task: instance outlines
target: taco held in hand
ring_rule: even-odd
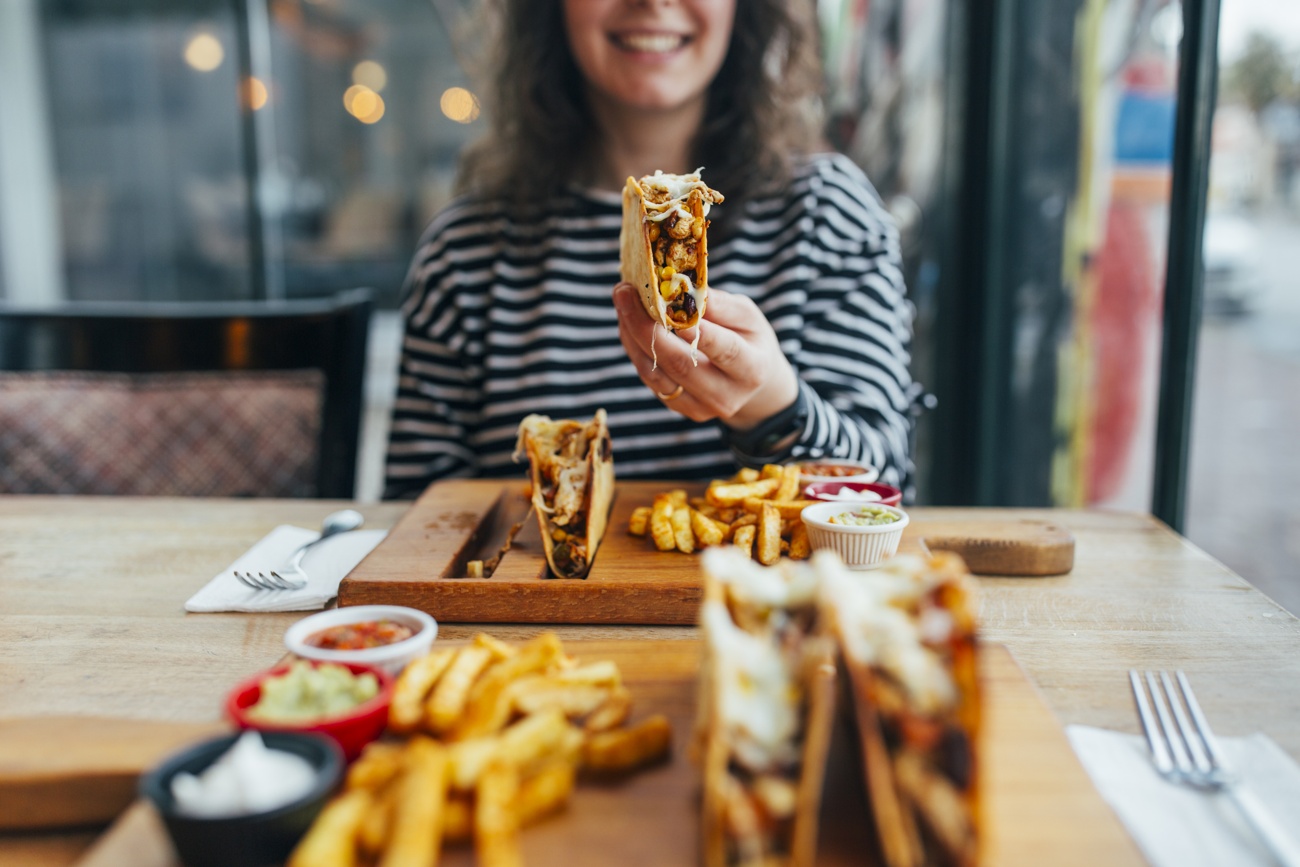
[[[623,196],[623,221],[620,239],[622,280],[637,287],[644,306],[650,317],[672,331],[694,327],[704,313],[707,296],[707,216],[711,206],[725,200],[721,194],[709,188],[700,178],[700,170],[687,175],[665,174],[659,171],[638,180],[628,177]]]
[[[585,424],[571,420],[555,420],[543,415],[528,415],[520,424],[515,459],[524,453],[529,460],[533,507],[537,514],[547,561],[554,576],[566,578],[585,578],[606,528],[614,490],[614,467],[605,410],[599,409],[590,423]]]

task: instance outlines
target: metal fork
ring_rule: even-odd
[[[236,579],[255,590],[300,589],[306,585],[308,579],[306,574],[301,568],[301,563],[308,549],[315,542],[309,542],[299,547],[294,553],[283,570],[284,574],[276,570],[269,570],[265,572],[240,571],[236,569],[233,573]]]
[[[319,537],[302,545],[292,553],[287,565],[282,570],[285,574],[272,570],[266,572],[234,571],[234,577],[254,590],[300,589],[306,585],[308,578],[301,566],[302,561],[309,549],[333,536],[359,528],[364,523],[364,518],[358,511],[347,509],[332,513],[324,519]]]
[[[1183,672],[1176,671],[1177,693],[1168,672],[1144,672],[1146,690],[1137,671],[1129,670],[1129,678],[1141,723],[1158,773],[1168,781],[1228,795],[1265,844],[1284,867],[1300,867],[1300,848],[1259,800],[1241,785],[1225,762],[1217,741]]]

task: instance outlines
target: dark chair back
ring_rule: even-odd
[[[371,299],[369,290],[357,289],[326,299],[262,302],[77,304],[45,309],[0,308],[0,492],[49,493],[353,497],[355,487]]]

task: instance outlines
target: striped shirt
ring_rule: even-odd
[[[426,229],[407,279],[402,307],[405,327],[386,469],[386,497],[415,496],[437,478],[522,476],[512,458],[519,422],[529,413],[587,421],[602,406],[607,412],[619,478],[716,479],[734,474],[738,464],[722,425],[696,423],[669,409],[640,380],[620,341],[611,293],[619,278],[620,194],[574,189],[537,214],[522,219],[499,202],[464,197],[451,203]],[[790,457],[861,459],[881,469],[881,480],[899,486],[909,479],[911,307],[905,296],[896,231],[863,172],[844,156],[824,153],[800,161],[785,192],[751,201],[729,235],[709,246],[709,285],[751,297],[769,320],[799,378],[809,417]]]

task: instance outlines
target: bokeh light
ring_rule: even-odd
[[[372,124],[383,118],[385,111],[385,103],[381,96],[369,87],[362,84],[355,84],[346,90],[343,97],[343,102],[346,110],[359,121],[366,124]]]
[[[264,107],[268,101],[269,93],[265,84],[259,79],[255,77],[250,77],[246,80],[245,87],[245,96],[247,104],[251,109],[255,111]]]
[[[387,85],[387,72],[381,64],[372,60],[364,60],[355,65],[352,71],[352,80],[355,84],[367,87],[377,93],[381,92]]]
[[[224,60],[224,50],[222,44],[212,33],[202,32],[194,35],[186,45],[183,54],[185,62],[194,69],[203,72],[210,72],[218,68]]]
[[[460,87],[452,87],[443,92],[440,101],[440,107],[445,116],[454,121],[461,123],[471,123],[480,115],[480,107],[478,99],[472,92]]]

